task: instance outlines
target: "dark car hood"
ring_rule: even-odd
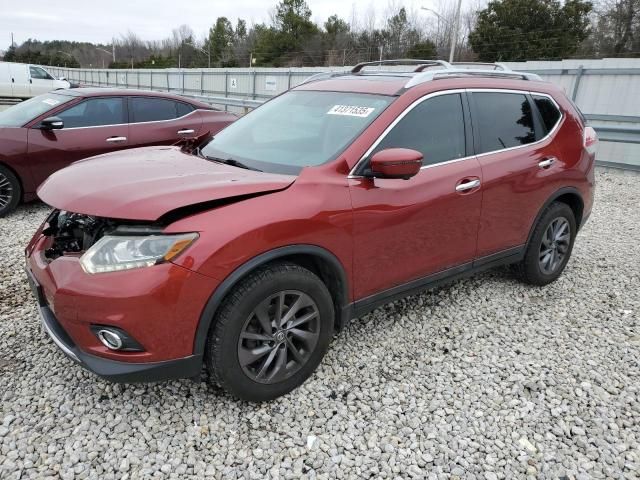
[[[183,152],[178,147],[148,147],[112,153],[83,160],[53,174],[38,188],[38,196],[46,203],[58,209],[95,216],[111,218],[153,221],[176,209],[219,200],[258,194],[284,189],[293,183],[295,176],[271,174],[248,170],[212,162]]]

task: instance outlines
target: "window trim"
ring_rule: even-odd
[[[360,179],[365,177],[356,173],[363,163],[377,146],[404,116],[421,103],[433,97],[441,95],[458,93],[462,95],[476,92],[480,93],[484,92],[493,93],[509,93],[533,96],[534,95],[546,97],[550,99],[561,113],[560,117],[553,128],[547,132],[547,134],[534,142],[498,150],[476,154],[476,149],[474,141],[471,154],[465,157],[450,160],[443,162],[422,166],[421,170],[466,160],[473,158],[477,158],[501,152],[509,151],[526,147],[530,147],[545,141],[555,134],[565,120],[565,114],[551,94],[536,91],[526,90],[506,89],[484,88],[464,88],[460,89],[452,89],[433,92],[417,99],[408,106],[378,137],[361,157],[348,174],[347,178],[352,179]],[[470,113],[471,127],[475,137],[475,130],[474,123],[476,120],[472,110]],[[471,101],[463,99],[463,110],[465,106],[464,101],[468,102],[466,106],[469,110]],[[469,119],[465,114],[465,123]],[[465,129],[469,127],[465,124]]]
[[[537,113],[538,120],[540,124],[543,131],[547,133],[553,130],[558,123],[562,120],[563,113],[553,98],[547,95],[543,95],[536,93],[530,93],[530,100],[532,107]],[[536,102],[536,97],[541,97],[549,99],[553,105],[560,114],[558,118],[551,129],[547,129],[542,113]]]
[[[423,102],[435,97],[444,95],[457,94],[461,95],[461,100],[463,111],[463,121],[465,124],[465,150],[469,146],[467,140],[467,127],[466,122],[469,121],[465,112],[465,97],[466,89],[451,89],[431,93],[417,99],[413,102],[399,115],[393,121],[380,135],[361,157],[348,174],[348,178],[363,178],[364,175],[355,173],[360,169],[373,151],[399,122],[411,111]],[[422,166],[420,170],[448,163],[465,160],[474,156],[467,156],[438,163]]]
[[[96,99],[108,99],[119,98],[122,104],[124,118],[128,118],[128,102],[126,102],[126,97],[121,95],[106,95],[104,96],[96,96],[84,97],[79,101],[71,105],[64,109],[58,111],[52,116],[57,116],[88,101]],[[59,132],[70,130],[74,130],[96,128],[102,128],[128,125],[128,122],[123,124],[112,124],[98,125],[78,127],[63,127]]]
[[[549,98],[560,112],[561,115],[554,127],[550,130],[541,138],[533,142],[521,145],[499,149],[481,153],[476,153],[474,157],[479,158],[488,155],[492,155],[496,153],[509,151],[526,147],[530,147],[545,141],[556,133],[562,123],[563,123],[565,116],[563,111],[555,100],[551,95],[545,93],[528,90],[502,89],[480,88],[471,88],[466,91],[472,94],[475,92],[480,93],[498,93],[519,94],[527,96],[531,96],[535,95],[542,96]],[[532,102],[528,97],[527,101]],[[537,112],[537,106],[535,111]]]

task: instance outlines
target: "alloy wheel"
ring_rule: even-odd
[[[560,217],[553,220],[548,226],[542,238],[539,253],[539,265],[542,272],[548,275],[553,274],[562,264],[569,249],[571,238],[571,228],[567,219]]]
[[[12,185],[9,179],[4,174],[0,172],[0,209],[4,208],[11,203],[14,194],[14,190]]]
[[[318,307],[311,297],[303,292],[295,290],[285,290],[270,296],[258,304],[246,320],[239,337],[237,352],[240,365],[247,376],[256,382],[270,384],[278,382],[290,377],[305,365],[314,351],[320,336],[320,319]]]

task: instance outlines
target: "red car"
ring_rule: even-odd
[[[71,90],[60,90],[35,97],[0,112],[0,216],[10,212],[23,200],[28,201],[35,198],[36,189],[49,175],[77,160],[113,151],[150,145],[167,145],[216,133],[237,118],[233,115],[213,109],[204,103],[175,95],[154,92],[112,89],[80,88]]]
[[[352,73],[312,80],[281,95],[233,123],[192,156],[176,148],[143,148],[83,161],[52,175],[38,190],[43,201],[55,208],[26,248],[28,274],[39,303],[44,325],[57,345],[75,361],[106,379],[129,382],[198,376],[204,362],[212,380],[240,398],[257,401],[271,399],[289,392],[310,376],[325,354],[334,330],[382,304],[439,283],[497,265],[517,264],[524,281],[541,286],[556,280],[568,262],[578,230],[587,220],[593,204],[595,133],[560,89],[531,75],[508,71],[466,70],[440,62],[438,70],[428,69],[434,62],[421,61],[414,72],[378,72],[357,66]]]

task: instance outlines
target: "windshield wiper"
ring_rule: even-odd
[[[244,163],[234,159],[230,158],[225,159],[213,156],[203,155],[206,159],[217,162],[245,169],[262,172],[259,168],[252,167]]]

